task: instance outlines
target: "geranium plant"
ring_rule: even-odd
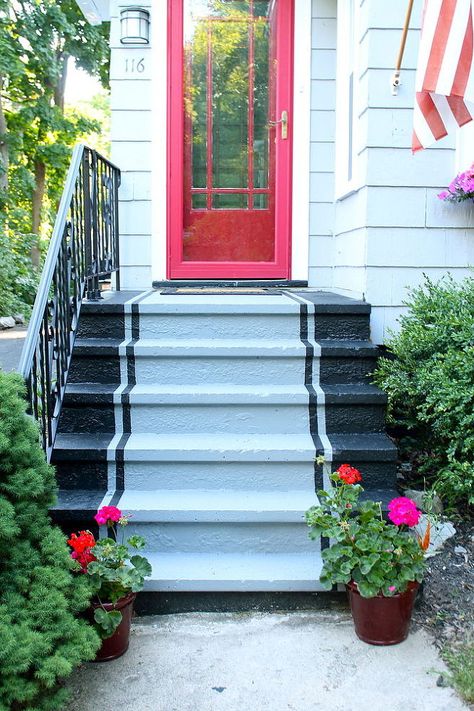
[[[474,163],[470,168],[460,173],[453,179],[448,187],[448,189],[438,194],[439,199],[450,202],[460,202],[474,199]]]
[[[421,582],[425,568],[424,553],[429,544],[429,532],[420,540],[412,528],[418,524],[421,514],[412,500],[405,497],[394,498],[388,505],[388,520],[384,519],[381,503],[368,500],[359,500],[364,488],[359,483],[362,479],[360,472],[348,464],[343,464],[331,476],[332,485],[329,491],[318,491],[319,505],[311,507],[306,513],[306,520],[311,529],[309,536],[314,539],[324,536],[333,540],[332,545],[322,551],[323,563],[320,580],[325,589],[331,589],[335,583],[345,584],[354,581],[361,596],[369,598],[379,595],[392,596],[405,591],[411,581]]]
[[[96,539],[90,531],[80,531],[79,534],[73,533],[67,543],[74,549],[70,556],[77,562],[77,571],[89,575],[99,606],[94,612],[94,618],[99,631],[103,638],[111,636],[120,623],[123,615],[119,610],[106,610],[103,603],[114,603],[131,593],[142,590],[145,578],[152,573],[151,565],[145,557],[134,552],[145,548],[145,538],[134,534],[125,541],[123,528],[127,525],[129,516],[124,515],[116,506],[103,506],[94,517],[99,526],[105,526],[109,535]]]

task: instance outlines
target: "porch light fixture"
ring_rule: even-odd
[[[129,45],[148,45],[150,40],[150,14],[148,10],[138,7],[130,7],[121,11],[121,36],[120,40],[122,44]]]

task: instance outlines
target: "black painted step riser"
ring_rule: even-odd
[[[323,339],[350,340],[368,340],[370,336],[370,321],[368,316],[364,314],[333,314],[331,313],[323,314],[315,313],[315,332],[314,336],[316,341]]]
[[[117,350],[115,355],[104,353],[97,353],[89,355],[76,353],[73,357],[69,374],[68,382],[73,383],[97,383],[106,384],[115,383],[118,387],[121,381],[120,362]]]
[[[376,357],[330,357],[322,355],[320,363],[320,381],[324,390],[324,385],[349,384],[370,384],[371,380],[370,376],[373,372],[376,366]]]
[[[397,478],[397,463],[393,461],[388,462],[383,460],[379,461],[353,461],[340,457],[336,457],[331,465],[331,471],[336,471],[341,464],[351,464],[357,468],[361,473],[362,477],[362,484],[365,489],[395,489]]]
[[[106,403],[102,404],[81,404],[74,406],[64,404],[62,408],[58,431],[62,433],[106,433],[115,431],[115,420],[114,407],[113,403]]]
[[[56,475],[59,488],[71,490],[98,490],[103,489],[105,493],[107,488],[108,472],[108,465],[106,461],[85,460],[69,461],[54,461],[53,457],[53,462],[56,468]]]
[[[112,338],[122,340],[125,338],[125,316],[121,313],[109,313],[103,314],[85,313],[81,313],[77,338]]]
[[[326,430],[328,434],[335,433],[376,433],[385,431],[385,405],[380,405],[340,404],[342,405],[326,404]]]

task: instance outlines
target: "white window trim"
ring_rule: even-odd
[[[336,132],[335,195],[337,201],[360,189],[360,162],[359,157],[360,129],[358,101],[359,93],[359,38],[360,4],[355,0],[338,0],[337,11],[337,55],[336,78]],[[349,176],[349,164],[352,172]]]

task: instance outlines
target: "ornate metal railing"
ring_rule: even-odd
[[[101,283],[115,273],[115,288],[120,289],[119,277],[118,189],[120,184],[120,170],[97,152],[83,145],[77,145],[74,150],[43,270],[19,366],[20,372],[26,380],[30,412],[39,423],[42,442],[48,461],[51,456],[70,365],[82,301],[100,299]]]

